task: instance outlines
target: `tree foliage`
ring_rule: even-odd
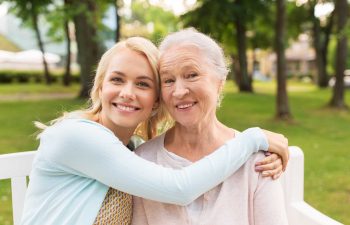
[[[168,11],[159,6],[153,5],[148,2],[150,1],[142,0],[133,0],[131,6],[131,10],[132,12],[130,17],[125,19],[125,23],[130,25],[134,28],[138,28],[136,34],[144,36],[152,40],[153,42],[158,44],[163,37],[169,33],[175,31],[179,29],[177,17],[170,11]],[[135,33],[129,33],[129,35],[135,35]]]
[[[39,27],[39,19],[40,15],[47,13],[48,6],[52,3],[51,0],[34,0],[30,1],[14,0],[9,0],[8,3],[10,3],[10,12],[11,12],[21,19],[23,24],[28,26],[34,30],[37,40],[38,46],[42,54],[42,59],[44,70],[44,76],[47,84],[51,84],[52,80],[49,70],[48,65],[44,56],[45,55],[45,51],[43,39]],[[0,1],[1,3],[5,1]]]

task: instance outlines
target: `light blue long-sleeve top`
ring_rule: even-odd
[[[167,203],[186,205],[208,190],[219,184],[244,164],[251,154],[260,150],[268,150],[267,138],[259,128],[253,128],[246,130],[227,142],[213,153],[188,167],[178,170],[162,167],[139,157],[125,147],[122,143],[110,130],[98,123],[84,119],[67,119],[49,127],[42,133],[39,146],[30,176],[30,183],[27,191],[22,221],[22,225],[45,224],[58,225],[69,224],[86,225],[93,224],[109,187],[137,196]]]

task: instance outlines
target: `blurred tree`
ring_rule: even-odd
[[[287,120],[291,119],[291,115],[289,107],[287,91],[286,72],[285,46],[286,20],[286,9],[285,0],[276,0],[276,28],[275,45],[275,49],[277,57],[277,80],[276,113],[276,117],[279,119]]]
[[[312,38],[312,44],[315,50],[315,57],[317,74],[316,78],[317,84],[320,88],[324,88],[328,86],[329,75],[327,70],[328,60],[328,52],[330,39],[333,27],[333,23],[334,11],[327,15],[323,15],[322,18],[316,16],[315,11],[316,7],[328,2],[333,2],[328,0],[307,0],[303,5],[297,6],[293,1],[294,6],[290,12],[289,11],[288,21],[290,25],[288,30],[293,30],[293,32],[302,33],[309,33]]]
[[[75,10],[72,17],[74,22],[75,28],[75,35],[77,43],[78,51],[78,61],[80,66],[81,86],[79,97],[83,98],[87,98],[91,89],[93,82],[93,72],[100,58],[102,51],[102,41],[99,40],[97,33],[98,27],[100,26],[103,13],[106,7],[106,1],[98,0],[100,1],[88,0],[70,0],[65,2],[68,7]]]
[[[125,32],[127,36],[131,36],[136,35],[144,36],[150,39],[155,43],[158,44],[161,39],[162,38],[169,33],[178,30],[179,27],[177,26],[178,20],[176,16],[170,11],[168,11],[163,8],[162,7],[150,4],[148,0],[133,0],[131,6],[131,13],[132,11],[131,17],[125,18],[125,22],[131,29]]]
[[[63,78],[63,85],[68,87],[71,83],[71,39],[70,34],[69,23],[72,22],[72,18],[74,11],[70,6],[72,0],[63,0],[63,2],[57,1],[54,2],[53,6],[49,12],[46,16],[49,25],[49,29],[47,34],[53,41],[57,42],[61,42],[65,41],[66,45],[66,57],[65,70]]]
[[[121,17],[119,11],[119,10],[123,5],[123,1],[121,0],[112,0],[114,6],[115,12],[116,27],[115,34],[115,42],[118,42],[120,40],[121,34]]]
[[[63,79],[63,82],[64,86],[69,86],[71,83],[71,41],[70,34],[69,23],[71,20],[70,8],[69,7],[70,3],[68,2],[71,0],[64,0],[64,9],[63,7],[64,17],[63,21],[64,25],[64,31],[66,42],[66,60],[65,71]]]
[[[321,23],[321,19],[315,16],[315,8],[318,1],[314,0],[315,1],[309,0],[308,4],[310,5],[310,12],[309,14],[312,21],[313,45],[315,49],[316,55],[316,66],[318,75],[317,78],[317,83],[320,88],[328,87],[329,76],[327,72],[327,62],[328,48],[333,24],[334,10],[328,17],[323,26]]]
[[[39,49],[42,53],[42,57],[44,69],[44,76],[46,84],[50,85],[52,82],[52,80],[46,60],[44,56],[45,54],[45,50],[43,40],[39,28],[39,16],[46,13],[47,7],[53,2],[50,0],[33,0],[29,1],[15,0],[9,0],[5,2],[11,3],[10,4],[10,12],[14,13],[17,17],[21,19],[23,24],[28,25],[34,30],[36,36]],[[4,2],[3,0],[0,0],[0,3]]]
[[[225,45],[229,49],[231,58],[233,61],[233,66],[235,73],[235,79],[240,91],[252,92],[253,91],[251,74],[248,74],[247,63],[247,57],[246,53],[248,44],[247,31],[252,31],[255,42],[259,41],[259,37],[264,37],[258,34],[262,34],[254,31],[260,31],[265,29],[260,29],[256,26],[259,16],[268,15],[270,1],[254,0],[238,0],[234,1],[228,0],[217,1],[203,0],[198,0],[198,6],[193,10],[182,16],[185,26],[193,26],[205,33],[210,34]],[[238,49],[235,52],[234,48]],[[268,40],[264,38],[261,40]]]
[[[346,68],[347,50],[347,35],[346,28],[348,13],[348,5],[347,0],[336,0],[335,3],[336,29],[337,27],[337,38],[336,61],[336,75],[335,73],[336,80],[335,84],[333,88],[333,94],[331,99],[329,105],[334,108],[343,109],[348,108],[345,103],[344,96],[345,87],[344,89],[344,72]]]

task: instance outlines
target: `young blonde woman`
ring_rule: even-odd
[[[91,94],[91,106],[87,109],[68,113],[52,122],[50,126],[46,127],[40,135],[40,143],[31,174],[25,202],[22,224],[85,224],[130,224],[132,211],[132,195],[172,204],[186,205],[208,190],[221,182],[239,168],[251,154],[260,150],[275,152],[287,158],[287,143],[283,136],[254,128],[248,129],[234,139],[228,141],[215,152],[194,164],[180,170],[165,168],[140,158],[126,147],[132,135],[137,134],[146,139],[155,137],[157,129],[157,123],[163,119],[165,114],[158,102],[159,92],[159,81],[157,68],[158,58],[158,50],[151,42],[143,38],[135,37],[118,43],[103,55],[97,69],[94,85]]]

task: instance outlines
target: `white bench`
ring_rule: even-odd
[[[302,150],[297,147],[290,147],[290,160],[286,171],[280,180],[285,192],[285,197],[288,220],[290,225],[343,225],[318,211],[303,201],[304,189],[304,156]],[[11,179],[13,216],[14,225],[19,225],[20,223],[27,184],[26,180],[31,170],[31,165],[35,154],[35,150],[30,152],[24,152],[0,155],[0,179]]]

